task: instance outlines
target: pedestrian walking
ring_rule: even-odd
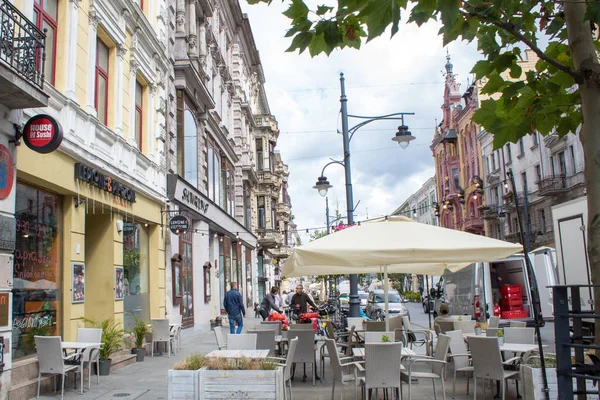
[[[291,300],[290,305],[291,310],[296,310],[298,314],[307,312],[308,305],[311,305],[314,309],[318,308],[314,302],[307,293],[303,293],[303,289],[301,285],[296,286],[296,292],[293,296]]]
[[[259,312],[263,320],[266,320],[272,309],[280,313],[283,311],[278,307],[276,303],[275,296],[279,291],[279,287],[273,286],[270,292],[265,295],[261,303],[260,307]]]
[[[241,334],[243,327],[243,317],[245,317],[246,313],[242,297],[238,290],[238,286],[236,282],[231,282],[231,288],[225,295],[223,306],[228,315],[231,334]],[[237,330],[235,329],[237,324]]]

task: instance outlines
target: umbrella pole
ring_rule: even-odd
[[[386,332],[389,331],[389,296],[388,271],[388,267],[386,264],[384,267],[384,290],[385,312],[385,328]]]
[[[432,299],[429,286],[429,275],[425,275],[426,285],[426,294],[428,315],[429,327],[430,330],[432,328],[431,323],[431,307],[430,307]],[[432,284],[433,286],[433,282],[432,280]]]

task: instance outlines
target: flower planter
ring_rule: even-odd
[[[210,370],[203,368],[197,371],[181,370],[168,370],[168,400],[194,400],[207,398],[216,399],[240,399],[245,398],[278,399],[283,398],[283,368],[269,371],[261,370],[244,371],[240,370]]]
[[[197,388],[199,371],[181,370],[168,370],[168,400],[192,400],[199,399],[198,389]]]
[[[110,374],[110,369],[112,360],[110,359],[106,359],[108,360],[100,360],[99,363],[99,374],[105,376]]]
[[[546,400],[545,394],[543,391],[543,380],[541,370],[539,367],[533,367],[526,365],[521,365],[521,379],[523,383],[523,400]],[[546,372],[550,397],[550,400],[558,400],[558,389],[556,368],[546,368]],[[593,387],[593,382],[588,380],[586,383],[587,390],[592,391],[597,389]],[[573,383],[575,389],[576,383],[574,378]],[[588,398],[596,398],[588,394]]]
[[[132,354],[136,354],[136,362],[143,362],[145,357],[145,348],[141,347],[143,348],[132,348],[131,351]]]
[[[249,399],[253,398],[270,399],[279,399],[283,398],[283,368],[279,368],[275,370],[210,370],[203,368],[198,371],[198,388],[199,398],[224,399]]]

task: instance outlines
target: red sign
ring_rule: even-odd
[[[24,128],[23,137],[25,144],[31,149],[40,153],[49,153],[57,149],[61,144],[63,136],[62,127],[58,121],[49,115],[38,115],[31,118],[26,124]]]
[[[0,144],[0,199],[6,199],[9,195],[12,189],[14,178],[14,165],[12,157],[8,148]]]

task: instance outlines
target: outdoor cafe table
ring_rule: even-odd
[[[268,357],[269,350],[214,350],[206,355],[206,357],[213,358],[222,358],[239,359],[243,358],[258,359],[263,359]]]
[[[528,344],[512,343],[508,343],[504,342],[500,347],[500,351],[505,352],[503,351],[509,352],[521,354],[521,353],[525,353],[531,351],[535,351],[539,349],[538,344]],[[482,337],[480,336],[486,337],[483,335],[478,335],[470,333],[462,335],[468,341],[468,337]],[[543,347],[547,347],[545,344]]]
[[[81,383],[81,392],[83,395],[84,376],[83,371],[83,367],[85,360],[81,355],[86,349],[91,348],[95,348],[99,349],[102,345],[102,343],[86,342],[61,342],[61,346],[63,350],[68,350],[70,349],[75,350],[75,354],[80,356],[80,363],[81,371],[80,375]]]

